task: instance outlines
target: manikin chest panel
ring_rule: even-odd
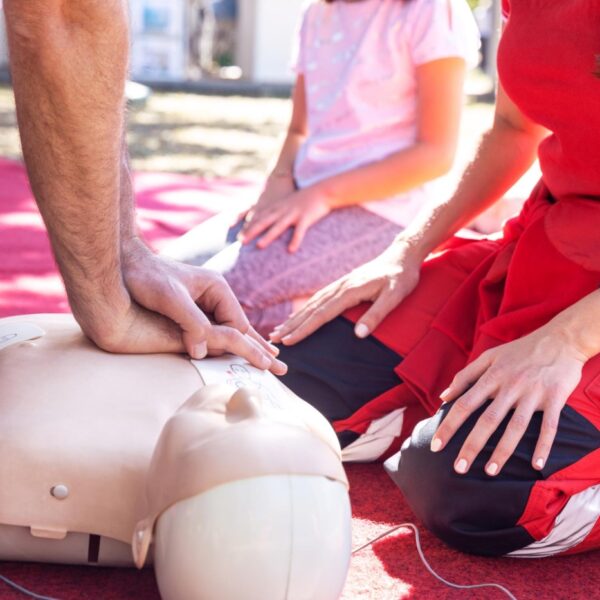
[[[210,528],[221,522],[219,536],[231,546],[236,540],[254,556],[261,554],[251,547],[268,525],[257,520],[246,530],[251,517],[238,509],[237,531],[219,518],[224,504],[241,508],[241,497],[262,499],[252,511],[259,514],[266,498],[277,498],[286,488],[286,498],[306,498],[327,507],[329,498],[333,517],[296,503],[294,510],[280,510],[278,531],[289,531],[286,519],[338,522],[336,539],[341,539],[343,548],[331,546],[331,556],[342,556],[341,571],[346,568],[349,543],[347,488],[336,438],[323,417],[268,375],[254,371],[237,358],[193,364],[184,357],[171,355],[117,356],[101,352],[85,339],[70,316],[18,317],[0,320],[0,482],[0,525],[29,530],[31,535],[59,541],[72,531],[132,543],[138,564],[142,565],[154,531],[162,531],[157,547],[162,554],[159,581],[164,598],[229,598],[237,593],[233,587],[219,589],[218,568],[214,568],[209,596],[191,581],[199,566],[216,555],[214,547],[207,558],[197,541],[220,539]],[[181,540],[194,529],[186,519],[195,514],[207,527],[193,539]],[[287,592],[277,598],[321,597],[318,591],[300,597],[291,592],[294,568],[285,574]],[[166,556],[188,556],[187,575],[175,569]],[[314,586],[322,586],[324,598],[335,597],[337,583],[327,585],[316,577]],[[310,556],[314,536],[307,536],[296,554]],[[310,565],[303,557],[303,567],[295,570],[297,580]],[[268,571],[260,585],[271,585],[274,579]],[[259,391],[235,390],[250,383]],[[248,557],[240,555],[240,561],[248,564]]]
[[[39,327],[46,333],[43,337],[9,346],[0,352],[0,415],[0,453],[5,459],[0,462],[0,482],[11,482],[0,486],[0,523],[31,527],[34,535],[59,539],[69,531],[92,533],[130,543],[133,528],[144,510],[143,499],[145,475],[157,440],[164,425],[186,399],[203,385],[199,374],[187,360],[177,356],[115,356],[99,351],[83,337],[71,317],[57,316],[22,319]],[[51,492],[57,485],[68,488],[68,498],[59,499]],[[21,319],[6,319],[1,322],[4,333]]]

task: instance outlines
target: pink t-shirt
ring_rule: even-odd
[[[304,75],[307,101],[308,137],[300,149],[295,162],[295,176],[299,187],[307,187],[323,179],[380,159],[415,144],[418,112],[416,66],[445,57],[461,57],[472,67],[477,63],[479,43],[477,27],[465,0],[363,0],[351,2],[339,0],[332,3],[315,0],[308,4],[302,19],[294,64],[295,72]],[[399,196],[378,201],[365,203],[364,207],[404,226],[431,196],[430,185],[426,184]]]

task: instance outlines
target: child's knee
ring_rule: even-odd
[[[256,298],[261,284],[260,276],[256,275],[249,276],[249,274],[240,269],[236,265],[228,271],[223,273],[225,279],[231,288],[234,294],[244,309],[249,310],[257,308]]]

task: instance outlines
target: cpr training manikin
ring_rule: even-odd
[[[39,315],[0,319],[0,559],[114,566],[153,564],[163,600],[334,600],[341,594],[350,561],[350,508],[347,482],[336,437],[323,417],[271,376],[232,356],[195,362],[177,355],[112,355],[99,350],[85,338],[69,315]]]

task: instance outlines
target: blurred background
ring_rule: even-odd
[[[131,79],[149,86],[131,88],[130,139],[132,159],[135,170],[182,173],[210,178],[240,178],[258,181],[263,177],[270,161],[279,148],[278,142],[287,125],[291,107],[289,96],[293,79],[290,63],[299,17],[306,0],[130,0],[132,50],[131,55]],[[469,77],[468,90],[470,101],[466,113],[460,155],[467,161],[481,134],[490,124],[495,72],[495,50],[499,25],[499,0],[469,0],[483,37],[481,64]],[[20,148],[9,76],[9,63],[3,19],[0,11],[0,79],[4,84],[0,89],[0,157],[20,159]]]
[[[292,46],[301,10],[307,0],[130,0],[132,42],[131,75],[134,80],[155,84],[185,85],[204,80],[205,84],[197,89],[210,88],[208,83],[244,82],[250,90],[252,85],[281,86],[282,93],[292,82],[292,74],[289,67]],[[482,50],[482,68],[488,75],[493,76],[494,33],[499,23],[499,0],[467,0],[474,12],[484,39]],[[0,28],[0,70],[7,74],[9,64],[3,24]]]
[[[259,188],[273,159],[278,152],[291,115],[290,94],[294,77],[290,65],[301,12],[307,0],[129,0],[131,20],[131,80],[129,87],[129,145],[133,168],[138,172],[161,172],[201,177],[209,181],[243,181]],[[458,152],[453,170],[440,181],[442,188],[450,191],[473,156],[482,134],[491,126],[496,75],[495,60],[501,21],[499,0],[467,0],[480,30],[482,41],[479,66],[470,72],[467,83],[467,103],[463,118]],[[22,160],[9,72],[9,62],[3,16],[0,10],[0,158]],[[478,228],[482,231],[495,230],[499,221],[515,212],[539,176],[536,165],[507,195],[505,199],[480,218]]]

